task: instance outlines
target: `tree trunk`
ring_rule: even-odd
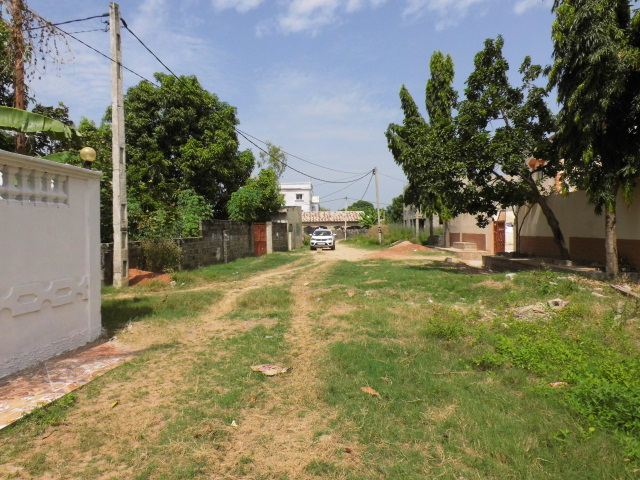
[[[434,229],[433,214],[430,214],[429,221],[429,237],[431,240],[434,236]]]
[[[12,6],[13,14],[12,19],[13,21],[12,34],[14,70],[14,107],[22,110],[26,110],[25,91],[24,53],[25,49],[23,30],[23,4],[22,0],[12,0]],[[26,154],[26,137],[24,133],[18,133],[16,136],[16,152],[22,154]]]
[[[616,184],[613,188],[613,204],[605,206],[605,246],[606,268],[606,272],[609,276],[614,277],[618,275],[619,271],[617,246],[616,209],[616,199],[619,186]]]
[[[560,251],[561,260],[570,260],[570,254],[558,221],[554,213],[547,203],[547,198],[542,195],[541,194],[537,202],[541,209],[553,234],[554,240]]]
[[[534,202],[539,205],[553,234],[554,240],[559,249],[561,258],[563,260],[569,260],[570,256],[568,248],[561,230],[559,222],[553,211],[548,205],[546,197],[541,194],[534,180],[530,177],[526,175],[525,179],[533,194]]]

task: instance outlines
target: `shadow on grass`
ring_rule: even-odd
[[[441,261],[433,261],[429,263],[421,265],[409,265],[405,268],[412,270],[425,271],[437,271],[445,273],[472,275],[487,275],[489,272],[480,268],[472,267],[463,263],[453,263]]]
[[[155,310],[147,299],[138,297],[133,298],[119,299],[115,299],[103,301],[101,310],[102,316],[102,325],[108,336],[112,336],[131,322],[139,321],[153,314]]]

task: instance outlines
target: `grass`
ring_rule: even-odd
[[[337,262],[311,276],[304,256],[292,254],[273,260],[274,264],[246,262],[223,272],[247,280],[254,274],[299,261],[300,271],[287,269],[287,277],[304,281],[309,303],[303,316],[299,310],[302,301],[284,277],[275,276],[237,291],[220,283],[222,271],[189,272],[191,285],[215,282],[212,288],[141,293],[133,297],[106,295],[102,313],[110,332],[126,332],[127,325],[142,326],[167,340],[76,392],[0,432],[0,477],[3,464],[14,466],[13,478],[77,478],[204,479],[216,474],[249,479],[290,478],[355,479],[488,478],[634,479],[640,471],[640,326],[637,303],[601,284],[548,272],[520,272],[513,278],[425,258],[407,263],[384,260]],[[284,376],[269,378],[248,369],[250,365],[266,363],[286,365],[308,353],[309,367],[319,378]],[[224,331],[201,329],[224,294],[235,295],[235,308],[217,319]],[[280,425],[303,425],[310,424],[308,431],[292,431],[290,450],[276,451]],[[251,418],[265,419],[253,437],[240,428]],[[220,470],[220,462],[238,448],[245,448],[228,470]],[[175,329],[196,335],[197,344],[174,333]],[[558,298],[568,303],[562,308],[552,308],[546,301]],[[300,465],[288,464],[298,451],[305,453]],[[566,382],[564,388],[552,388],[551,382]],[[280,462],[264,463],[270,454]],[[307,343],[295,344],[302,334]],[[51,434],[55,442],[42,441]]]
[[[399,267],[393,261],[343,265],[331,271],[328,282],[339,281],[362,294],[365,289],[376,292],[364,304],[358,295],[342,300],[359,306],[340,321],[351,326],[359,341],[332,344],[329,363],[334,367],[327,372],[327,401],[341,409],[344,421],[356,422],[357,440],[368,447],[370,461],[377,463],[378,470],[394,477],[415,478],[447,475],[480,478],[582,478],[632,478],[627,464],[639,462],[640,378],[637,333],[629,334],[629,322],[636,322],[637,304],[613,294],[605,298],[592,296],[594,286],[546,272],[522,273],[512,283],[501,274],[472,274],[460,268],[433,264]],[[522,320],[514,315],[514,308],[540,302],[541,316]],[[434,466],[421,446],[442,443],[439,460],[450,458],[445,467]],[[571,303],[557,312],[546,306],[546,300],[559,297]],[[380,397],[368,397],[359,390],[367,385],[380,393]],[[555,390],[547,383],[564,380],[570,387]],[[424,411],[433,411],[440,421],[434,423]],[[566,458],[585,458],[581,465]]]
[[[230,282],[243,280],[249,276],[275,268],[298,262],[305,264],[309,263],[308,257],[303,257],[299,251],[292,252],[279,252],[257,257],[252,257],[235,260],[233,262],[214,265],[194,270],[189,270],[174,272],[172,276],[178,286],[185,287],[204,284],[211,282]]]
[[[403,241],[409,241],[416,244],[427,245],[429,237],[428,232],[420,231],[417,237],[414,229],[395,224],[381,226],[382,232],[382,246],[388,246],[396,242]],[[370,249],[380,248],[378,237],[378,229],[374,225],[366,234],[357,236],[346,240],[345,243],[364,248],[372,248]]]

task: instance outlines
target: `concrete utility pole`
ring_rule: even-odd
[[[347,207],[348,197],[345,197],[345,216],[344,235],[344,239],[348,238],[347,237]]]
[[[113,173],[112,179],[113,189],[113,239],[114,243],[113,256],[113,285],[119,288],[128,285],[128,219],[127,210],[125,144],[124,123],[123,88],[123,76],[120,25],[120,16],[118,4],[111,2],[110,7],[110,37],[111,77],[112,119],[112,151]]]
[[[378,177],[378,173],[377,168],[374,168],[373,172],[375,176],[376,198],[377,217],[378,233],[378,239],[380,245],[382,242],[382,233],[380,217],[380,207],[379,196]]]

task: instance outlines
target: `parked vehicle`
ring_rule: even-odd
[[[331,230],[324,228],[318,228],[311,234],[310,245],[310,250],[315,250],[319,248],[328,248],[335,251],[335,235]]]

